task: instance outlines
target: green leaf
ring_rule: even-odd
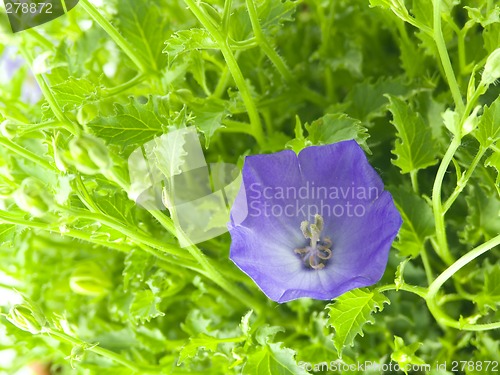
[[[179,355],[178,364],[182,364],[188,359],[195,357],[200,349],[204,349],[212,352],[216,352],[217,348],[219,342],[217,338],[209,336],[202,333],[197,336],[190,338],[188,343],[182,347]]]
[[[432,132],[429,126],[426,125],[419,113],[414,111],[402,100],[394,96],[387,95],[390,102],[389,109],[393,116],[392,124],[396,127],[398,139],[397,138],[393,152],[398,157],[392,160],[393,164],[399,167],[402,173],[408,173],[429,167],[437,163],[436,157],[437,153],[432,137]]]
[[[257,11],[262,30],[267,34],[271,35],[278,31],[283,23],[287,21],[293,21],[293,15],[297,6],[300,2],[299,1],[281,0],[279,1],[262,1],[258,2]]]
[[[312,144],[316,145],[336,143],[341,141],[355,139],[365,150],[369,150],[366,141],[369,136],[366,129],[362,126],[360,121],[352,118],[344,114],[327,114],[321,118],[312,122],[310,125],[306,123],[305,127],[308,132],[307,140]]]
[[[161,99],[157,97],[150,97],[145,105],[132,97],[127,105],[115,104],[115,114],[108,117],[99,117],[87,124],[94,134],[108,142],[126,147],[131,145],[142,144],[163,132],[166,121],[162,112],[159,108]]]
[[[243,375],[304,375],[309,374],[302,367],[298,366],[294,358],[295,352],[288,348],[283,348],[281,343],[272,343],[259,347],[259,349],[248,355],[248,359],[243,369]]]
[[[93,101],[97,99],[97,93],[98,95],[97,86],[92,82],[85,78],[80,78],[70,77],[62,83],[54,85],[51,88],[57,101],[64,111],[70,111],[80,107],[87,102]]]
[[[420,342],[415,342],[407,346],[405,345],[404,340],[400,337],[394,335],[394,350],[391,355],[391,359],[399,364],[401,368],[406,373],[404,374],[409,374],[404,369],[408,368],[408,366],[415,365],[423,365],[427,363],[414,353],[424,344]]]
[[[483,147],[487,148],[500,139],[500,96],[488,107],[484,106],[484,112],[480,119],[477,129],[473,134]]]
[[[165,37],[168,32],[168,26],[169,18],[165,17],[164,10],[163,11],[155,0],[145,0],[141,1],[133,0],[118,0],[117,15],[119,26],[121,32],[144,62],[155,70],[160,70],[166,65],[167,59],[162,54],[162,50]]]
[[[488,271],[484,273],[484,285],[481,292],[475,295],[474,301],[479,307],[480,311],[485,312],[489,309],[496,311],[500,305],[500,264],[496,264],[492,265]]]
[[[481,239],[488,240],[494,237],[500,233],[500,197],[493,192],[489,192],[477,185],[469,185],[468,192],[466,198],[468,213],[466,220],[466,224],[463,230],[459,233],[461,238],[465,243],[474,244],[478,243]]]
[[[358,335],[364,336],[363,330],[363,326],[367,323],[373,324],[375,321],[371,314],[377,311],[382,311],[385,303],[390,304],[389,298],[377,291],[370,291],[366,288],[351,290],[337,298],[335,302],[326,306],[329,310],[329,314],[328,324],[335,329],[334,344],[340,356],[345,346],[353,346],[355,337]]]
[[[385,116],[388,100],[385,94],[401,96],[409,95],[410,89],[404,81],[407,78],[398,77],[396,78],[381,78],[373,83],[367,81],[354,85],[347,98],[350,105],[347,111],[348,115],[354,118],[359,119],[365,122],[372,120],[373,118]]]
[[[198,129],[205,135],[205,146],[208,150],[210,143],[211,138],[214,134],[219,128],[223,127],[222,122],[228,113],[224,105],[217,103],[214,101],[207,100],[202,106],[193,106],[192,113],[194,117],[193,122]]]
[[[410,256],[414,258],[419,255],[424,246],[426,239],[434,233],[434,220],[431,208],[425,201],[414,193],[407,191],[403,188],[390,189],[396,205],[403,219],[403,224],[398,234],[398,241],[392,244],[400,251],[402,256]]]
[[[193,29],[179,31],[173,34],[169,39],[165,41],[166,48],[165,46],[162,52],[168,55],[169,65],[176,58],[183,53],[185,53],[193,50],[214,49],[218,49],[218,46],[210,34],[206,29],[192,28]]]
[[[136,324],[141,323],[148,322],[152,319],[161,316],[165,315],[163,312],[159,311],[159,304],[161,299],[155,295],[151,290],[144,290],[142,291],[136,292],[129,310],[130,316],[131,321]]]
[[[500,22],[500,7],[493,7],[488,11],[483,14],[482,9],[484,7],[477,8],[466,6],[464,6],[468,13],[469,18],[476,23],[482,25],[480,26],[485,27],[491,24]]]
[[[485,166],[495,168],[497,172],[497,177],[495,182],[495,186],[498,192],[500,198],[500,153],[499,151],[495,151],[487,158],[485,162]],[[498,143],[497,146],[498,148]]]
[[[146,274],[150,272],[152,267],[154,263],[154,258],[150,255],[146,253],[137,250],[133,250],[128,253],[124,261],[125,266],[122,273],[123,279],[123,287],[125,292],[129,292],[129,287],[135,282],[140,282],[144,281]]]

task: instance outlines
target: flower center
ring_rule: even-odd
[[[305,238],[310,240],[310,245],[303,248],[298,248],[293,251],[300,256],[306,266],[316,270],[324,268],[327,262],[332,256],[332,242],[329,237],[325,237],[321,238],[321,233],[323,229],[323,219],[320,215],[316,214],[314,223],[310,224],[307,220],[301,223],[301,230]]]

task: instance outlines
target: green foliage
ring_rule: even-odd
[[[399,167],[402,173],[408,173],[429,167],[437,163],[436,155],[437,151],[433,142],[430,128],[425,125],[424,121],[419,113],[412,110],[410,106],[400,99],[396,97],[389,96],[390,103],[389,108],[393,117],[392,123],[396,127],[398,139],[396,141],[393,153],[398,157],[392,163]]]
[[[335,303],[326,306],[329,311],[329,317],[328,324],[335,329],[334,343],[336,348],[340,355],[345,346],[352,346],[355,338],[358,335],[364,336],[363,329],[363,325],[369,323],[373,324],[376,320],[372,317],[372,313],[383,310],[385,303],[390,303],[389,299],[379,292],[372,292],[366,289],[355,289],[344,294],[340,297],[336,299]]]
[[[396,205],[401,213],[403,220],[403,224],[398,235],[398,240],[394,245],[400,252],[402,256],[408,256],[415,257],[419,255],[425,245],[426,239],[434,233],[434,220],[432,215],[432,211],[428,204],[421,198],[417,195],[402,188],[391,189]]]

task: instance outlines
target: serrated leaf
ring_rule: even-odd
[[[130,145],[142,144],[163,132],[164,125],[166,121],[159,109],[157,103],[160,98],[150,97],[145,105],[132,97],[127,105],[115,104],[115,115],[107,117],[99,117],[87,124],[94,134],[110,143],[117,144],[126,147]]]
[[[340,356],[344,347],[353,345],[355,337],[358,335],[364,336],[363,330],[363,326],[367,323],[373,324],[375,321],[371,314],[377,311],[382,311],[385,303],[389,304],[390,302],[386,296],[377,291],[370,291],[366,288],[355,289],[344,294],[335,300],[335,302],[326,306],[329,310],[329,314],[328,324],[335,329],[334,344]]]
[[[473,134],[483,147],[487,148],[500,139],[500,96],[488,107],[484,106],[484,112],[480,119],[477,129]]]
[[[500,303],[500,264],[496,263],[489,270],[485,272],[484,277],[484,286],[481,292],[474,296],[474,301],[478,306],[480,310],[484,312],[490,309],[496,312]]]
[[[214,134],[219,128],[223,127],[222,121],[228,114],[227,110],[223,105],[207,100],[202,106],[198,106],[194,107],[192,111],[193,115],[193,122],[198,129],[205,135],[205,146],[208,150],[210,143],[211,138]]]
[[[485,162],[485,166],[495,168],[497,172],[497,178],[496,176],[495,186],[498,192],[500,198],[500,152],[496,151],[495,152],[491,154]]]
[[[177,57],[181,54],[194,50],[213,49],[217,49],[218,45],[213,39],[209,32],[205,29],[193,28],[192,29],[179,31],[174,34],[164,43],[167,46],[161,51],[168,55],[169,64]]]
[[[344,114],[328,114],[314,121],[310,124],[306,124],[305,127],[308,133],[307,139],[310,143],[315,145],[330,144],[346,140],[355,139],[365,150],[369,150],[366,144],[366,140],[369,136],[366,129],[362,126],[360,121],[352,118]]]
[[[403,224],[398,234],[398,241],[392,244],[399,250],[402,256],[415,257],[419,255],[424,246],[426,239],[434,233],[434,219],[432,211],[429,205],[421,198],[414,193],[409,192],[402,188],[390,189],[396,205],[403,219]]]
[[[469,18],[476,23],[480,24],[483,28],[491,24],[500,22],[500,7],[493,7],[487,11],[486,11],[484,15],[481,8],[477,8],[466,6],[464,6],[468,13]]]
[[[243,369],[243,375],[304,375],[309,374],[302,367],[298,366],[294,358],[295,352],[288,348],[283,348],[281,343],[272,343],[259,347],[259,349],[248,355],[248,359]]]
[[[271,34],[275,31],[277,31],[284,22],[293,20],[293,15],[297,6],[299,1],[282,0],[278,1],[262,1],[258,3],[257,10],[262,29],[266,34]]]
[[[124,261],[125,266],[123,272],[122,271],[124,289],[127,293],[129,290],[129,286],[135,281],[141,282],[144,280],[146,273],[150,272],[151,269],[154,263],[154,259],[151,255],[137,250],[133,250],[129,253],[128,253]]]
[[[393,164],[399,167],[402,173],[408,173],[429,167],[437,163],[436,157],[437,153],[432,137],[432,131],[425,123],[420,115],[414,111],[402,100],[394,96],[387,95],[390,101],[389,108],[393,116],[392,124],[396,127],[398,138],[395,143],[395,148],[392,153],[398,157],[392,160]]]
[[[197,336],[190,338],[188,343],[182,347],[179,355],[178,364],[184,363],[188,359],[197,356],[198,350],[202,348],[208,351],[215,352],[217,348],[219,342],[217,338],[209,336],[202,333]]]
[[[269,326],[268,324],[264,324],[258,329],[255,335],[256,341],[261,345],[265,345],[273,341],[276,334],[280,332],[284,332],[286,330],[282,327],[278,326]]]
[[[154,295],[154,293],[150,290],[144,290],[136,293],[135,294],[129,310],[130,316],[130,320],[135,324],[147,322],[154,318],[165,315],[163,312],[159,311],[160,298]]]
[[[476,185],[469,185],[468,192],[466,198],[468,213],[466,220],[466,224],[464,228],[460,233],[461,241],[471,244],[476,244],[482,239],[489,240],[500,233],[500,197],[492,192],[491,194],[484,189]]]
[[[68,79],[61,83],[52,86],[51,88],[58,103],[65,111],[70,111],[80,107],[85,103],[97,99],[97,86],[91,81],[85,78],[81,78],[69,77]]]

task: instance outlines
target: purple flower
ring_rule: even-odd
[[[268,155],[256,155],[247,157],[242,171],[243,184],[231,210],[229,229],[232,239],[230,257],[241,270],[250,276],[269,298],[280,303],[303,297],[330,300],[352,289],[371,285],[379,281],[385,269],[391,245],[402,223],[402,219],[394,204],[391,196],[384,188],[382,180],[368,162],[363,151],[355,141],[345,141],[334,144],[304,148],[297,156],[291,149]]]

